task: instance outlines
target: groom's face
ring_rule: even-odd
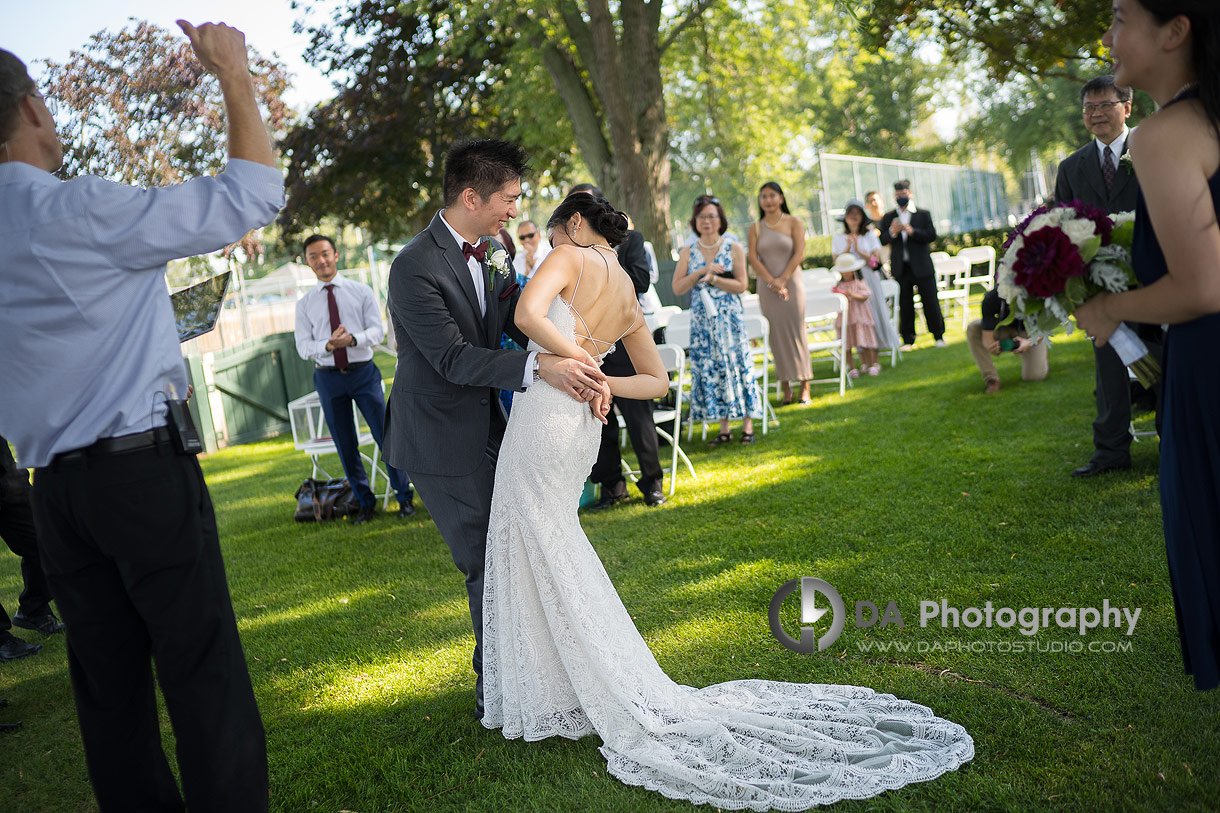
[[[517,203],[521,193],[520,180],[513,180],[502,187],[485,200],[481,199],[476,193],[473,197],[477,204],[472,214],[477,218],[481,235],[495,235],[518,215]]]

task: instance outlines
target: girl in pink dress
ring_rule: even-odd
[[[877,342],[874,331],[874,320],[868,301],[871,296],[871,289],[860,275],[860,270],[864,265],[864,261],[854,254],[846,253],[837,258],[831,270],[841,273],[841,280],[831,291],[847,296],[848,304],[846,339],[846,362],[849,377],[857,378],[861,371],[853,364],[852,351],[858,350],[864,365],[870,375],[877,375],[879,371]],[[836,329],[839,336],[845,335],[841,315],[836,321]]]

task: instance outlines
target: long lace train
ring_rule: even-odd
[[[953,770],[973,756],[973,741],[961,726],[937,717],[926,707],[863,687],[742,680],[696,689],[676,684],[665,675],[637,630],[577,519],[578,498],[600,441],[600,427],[587,408],[541,382],[516,396],[497,471],[488,538],[484,596],[484,726],[501,729],[504,737],[531,740],[599,734],[609,774],[671,797],[728,809],[801,810],[847,798],[863,798]],[[573,331],[572,314],[557,297],[547,316],[562,330]]]

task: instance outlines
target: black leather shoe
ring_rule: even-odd
[[[1132,467],[1129,462],[1125,464],[1117,465],[1113,465],[1099,464],[1091,460],[1089,463],[1081,467],[1074,469],[1071,473],[1071,477],[1076,478],[1086,478],[1112,471],[1121,470],[1128,470]]]
[[[399,503],[399,507],[397,513],[397,517],[401,519],[409,518],[414,516],[416,512],[412,502],[405,503]]]
[[[645,494],[644,499],[647,506],[652,507],[656,507],[662,505],[668,501],[663,491],[656,489]]]
[[[593,506],[593,510],[603,510],[627,499],[626,483],[621,481],[613,488],[603,487],[601,498]]]
[[[20,611],[12,618],[12,623],[16,626],[39,632],[45,637],[64,632],[66,625],[59,621],[49,609],[45,614],[37,616],[25,616]]]
[[[0,633],[3,637],[0,641],[0,661],[8,661],[18,659],[32,655],[42,650],[42,645],[29,643],[13,636],[9,633]]]
[[[351,519],[352,525],[360,525],[368,522],[372,520],[376,517],[376,509],[374,505],[360,507],[358,513]]]

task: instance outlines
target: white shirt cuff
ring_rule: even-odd
[[[523,388],[528,388],[534,382],[533,375],[535,361],[538,355],[538,351],[531,351],[528,356],[523,379]]]

